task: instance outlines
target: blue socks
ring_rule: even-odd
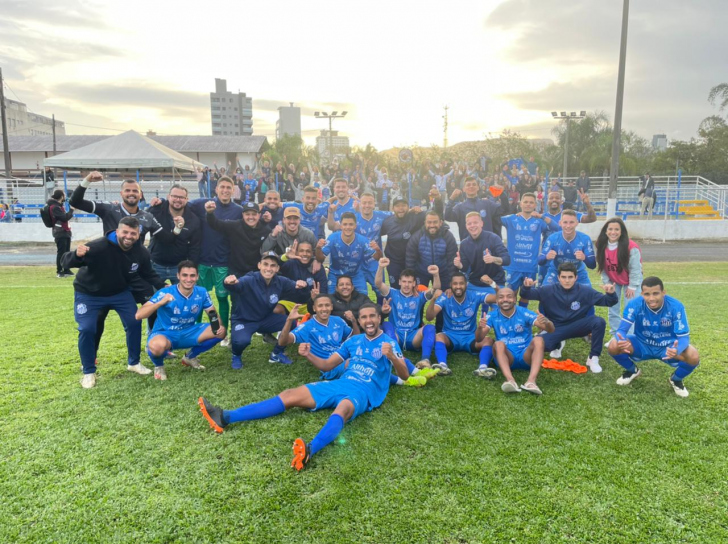
[[[313,455],[330,443],[339,435],[344,426],[344,420],[339,414],[332,414],[326,423],[310,443],[309,446],[310,455]]]
[[[285,347],[280,345],[276,343],[272,351],[273,354],[279,354],[284,352],[285,351]]]
[[[447,349],[446,345],[442,342],[436,340],[434,348],[436,356],[438,363],[443,363],[441,364],[447,365]]]
[[[612,355],[612,358],[621,366],[626,370],[631,372],[635,372],[636,368],[635,364],[633,362],[630,358],[626,353],[622,353],[617,355]]]
[[[149,357],[153,363],[155,367],[163,366],[164,364],[165,354],[158,356],[153,355],[149,349],[147,349],[147,353]]]
[[[479,353],[479,363],[481,367],[488,366],[492,358],[492,346],[483,346]]]
[[[256,403],[247,405],[234,410],[223,410],[223,420],[226,425],[232,423],[266,418],[281,414],[285,411],[285,406],[279,396],[278,396]]]
[[[223,339],[217,338],[205,340],[198,345],[191,348],[186,355],[189,358],[194,358],[203,353],[210,350]]]
[[[673,374],[672,380],[677,381],[683,381],[689,374],[693,372],[698,365],[694,366],[679,360],[677,368]]]
[[[435,326],[430,324],[423,327],[422,352],[422,359],[430,359],[435,343],[435,339],[436,333]]]

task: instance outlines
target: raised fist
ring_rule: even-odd
[[[214,212],[216,208],[216,203],[211,200],[205,203],[205,209],[207,213],[212,213]]]

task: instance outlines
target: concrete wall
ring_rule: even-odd
[[[27,223],[6,224],[4,223],[0,224],[0,242],[53,242],[51,230],[41,223]],[[102,236],[103,230],[101,223],[71,223],[74,241],[93,239]]]

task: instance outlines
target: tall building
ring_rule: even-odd
[[[665,151],[667,147],[667,136],[664,134],[654,134],[652,140],[652,146],[654,150],[659,151]]]
[[[225,79],[215,78],[215,85],[216,89],[214,93],[210,93],[212,134],[217,135],[239,136],[244,135],[249,136],[253,134],[252,107],[252,98],[241,92],[237,94],[227,91],[227,84]]]
[[[52,118],[29,112],[25,103],[5,98],[7,128],[9,136],[20,136],[53,135],[53,122]],[[65,135],[65,123],[56,119],[56,135]],[[0,125],[0,134],[3,128]]]
[[[329,157],[329,146],[333,147],[333,156],[345,156],[349,148],[349,138],[345,136],[339,136],[338,131],[334,130],[330,131],[326,130],[321,130],[320,135],[316,137],[316,147],[321,157]]]
[[[288,107],[282,106],[278,108],[279,114],[279,118],[276,123],[276,140],[281,139],[283,135],[297,136],[301,137],[301,116],[300,107],[294,107],[292,101]]]

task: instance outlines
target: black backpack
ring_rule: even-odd
[[[49,204],[46,204],[40,211],[40,215],[44,225],[49,228],[54,228],[54,220],[53,220]]]

